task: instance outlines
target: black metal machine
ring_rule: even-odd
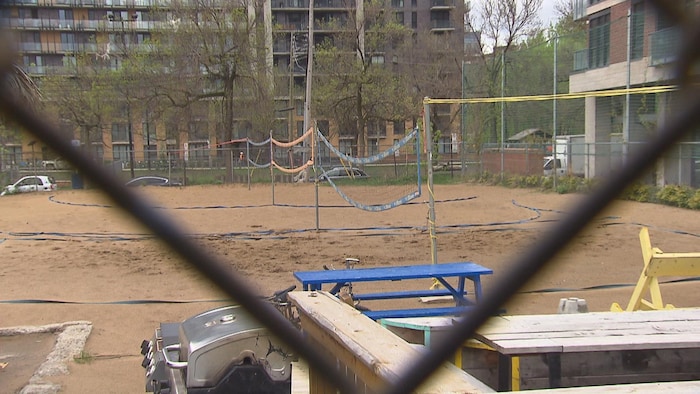
[[[146,391],[156,393],[212,393],[291,393],[291,369],[292,355],[284,343],[274,337],[241,306],[227,306],[200,313],[180,323],[161,323],[151,340],[143,340],[140,351],[144,356],[142,365],[146,370]],[[289,289],[274,295],[286,294]]]

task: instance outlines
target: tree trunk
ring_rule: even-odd
[[[226,179],[227,183],[233,183],[233,155],[234,145],[230,142],[235,138],[234,127],[234,120],[233,79],[231,78],[226,82],[224,89],[224,96],[222,100],[224,124],[223,125],[224,129],[225,145],[222,146],[224,157],[226,172]]]

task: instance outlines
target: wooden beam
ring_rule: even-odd
[[[424,350],[417,349],[357,310],[342,302],[328,292],[289,292],[289,298],[296,307],[299,313],[302,329],[307,336],[319,345],[319,349],[327,349],[338,361],[340,368],[346,368],[346,373],[365,386],[368,392],[382,391],[399,380],[404,372],[412,366],[413,362]],[[488,386],[451,364],[446,363],[435,372],[415,393],[477,393],[494,392]],[[312,391],[315,385],[311,382]]]

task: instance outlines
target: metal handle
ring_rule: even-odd
[[[173,361],[168,358],[168,352],[173,351],[178,351],[182,348],[180,344],[169,345],[164,347],[161,352],[162,352],[165,361],[167,366],[173,369],[183,369],[187,367],[188,362]]]

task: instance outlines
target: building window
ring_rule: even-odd
[[[36,8],[20,8],[19,7],[18,12],[19,19],[38,19],[38,9]]]
[[[373,136],[386,136],[386,122],[384,121],[378,120],[380,121],[369,121],[367,124],[367,134]]]
[[[416,29],[418,28],[417,17],[417,12],[412,12],[411,15],[411,28]]]
[[[451,153],[451,149],[452,145],[451,140],[451,136],[445,137],[444,136],[439,138],[438,145],[438,153]]]
[[[384,64],[385,60],[384,55],[372,55],[371,59],[371,63],[374,64]]]
[[[393,131],[394,135],[401,135],[405,134],[405,124],[403,120],[399,120],[401,121],[394,121],[393,124]]]
[[[327,137],[330,135],[329,126],[329,121],[327,120],[319,120],[315,123],[317,123],[318,131],[320,131],[321,132],[323,136]]]
[[[610,13],[605,14],[591,19],[589,25],[589,68],[598,68],[607,66],[609,62],[610,34]]]
[[[403,8],[404,6],[404,1],[402,0],[391,0],[391,3],[392,7],[397,8]]]
[[[189,123],[189,138],[193,140],[209,140],[208,126],[207,122],[201,121],[193,121]]]
[[[128,145],[126,144],[114,144],[113,147],[113,161],[117,161],[128,162],[129,160],[129,152]]]
[[[644,2],[638,2],[632,5],[631,22],[631,27],[630,58],[633,60],[637,60],[643,58],[644,31],[645,19],[644,6]]]
[[[59,20],[64,21],[72,21],[73,19],[73,10],[69,9],[59,9],[58,12]]]
[[[142,122],[142,128],[144,136],[144,142],[148,145],[156,145],[157,140],[156,129],[155,124],[151,122]]]
[[[143,149],[144,155],[144,159],[149,162],[155,160],[157,157],[157,150],[155,146],[153,145],[148,145],[144,144]]]
[[[63,31],[60,35],[61,42],[61,46],[63,51],[71,52],[75,51],[76,48],[75,43],[75,35],[72,33],[63,33]]]
[[[353,144],[352,146],[353,140],[347,139],[341,139],[339,142],[339,151],[347,155],[353,156]]]
[[[368,153],[368,156],[372,156],[378,154],[379,152],[379,140],[377,139],[371,138],[369,139],[368,140],[368,145],[367,149]]]
[[[209,156],[209,144],[206,142],[189,142],[188,145],[188,160],[208,160]]]
[[[404,13],[402,12],[396,12],[395,15],[396,23],[403,25],[405,21],[404,20]]]
[[[657,17],[656,30],[658,31],[673,27],[674,26],[673,19],[672,17],[663,12],[658,12],[656,13]]]
[[[5,148],[5,164],[15,165],[19,165],[22,161],[22,146],[18,145],[7,145],[3,148]]]
[[[94,158],[99,161],[102,161],[104,158],[104,149],[102,143],[93,143],[92,146],[92,152],[93,158]]]
[[[112,141],[116,141],[121,142],[128,141],[128,124],[124,123],[112,123]]]

